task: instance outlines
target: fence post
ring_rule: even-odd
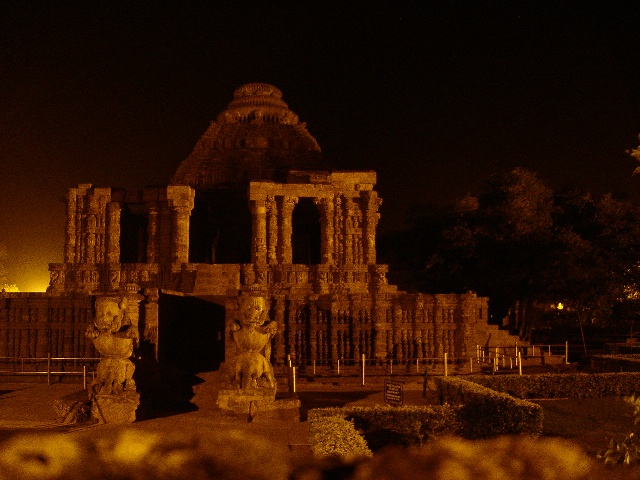
[[[83,389],[86,390],[87,390],[87,366],[85,365],[83,365]]]
[[[470,373],[473,373],[473,357],[470,357]]]
[[[340,359],[337,359],[337,375],[340,375]]]
[[[313,374],[315,377],[316,373],[316,360],[314,360],[312,361],[313,369]]]
[[[49,386],[51,383],[51,353],[48,353],[47,360],[47,382]]]
[[[568,341],[565,341],[565,364],[569,364],[568,357],[569,352]]]
[[[291,393],[296,393],[296,375],[295,371],[297,367],[293,366],[290,369],[289,381],[290,379],[289,391]]]
[[[448,353],[444,353],[444,376],[447,377],[448,375]]]
[[[364,387],[365,383],[365,354],[362,354],[361,359],[362,357],[362,384]]]
[[[390,374],[393,374],[393,359],[390,359]]]
[[[521,352],[518,352],[518,359],[519,375],[522,375],[522,365]]]

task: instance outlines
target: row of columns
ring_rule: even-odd
[[[281,362],[287,354],[299,360],[336,360],[347,352],[354,358],[363,353],[379,359],[392,358],[401,360],[412,357],[439,357],[446,353],[455,356],[467,356],[475,342],[475,324],[478,310],[486,307],[485,299],[472,296],[461,296],[456,303],[436,294],[435,304],[418,302],[404,307],[385,300],[374,299],[370,304],[355,304],[347,308],[342,308],[337,304],[320,308],[317,301],[296,300],[283,298],[276,299],[273,308],[273,319],[279,324],[279,334],[275,337],[274,352],[276,361]],[[401,321],[405,316],[408,321]]]
[[[121,216],[122,204],[116,201],[112,201],[110,188],[93,188],[89,185],[81,185],[77,188],[69,189],[67,197],[64,261],[70,263],[92,264],[99,263],[120,263]],[[189,254],[189,228],[190,216],[194,203],[194,192],[190,187],[170,186],[165,189],[153,189],[144,202],[145,212],[147,216],[147,232],[148,242],[146,246],[147,262],[156,263],[166,261],[174,263],[187,263]]]
[[[358,197],[346,197],[342,195],[319,197],[312,197],[319,210],[321,229],[321,259],[323,264],[376,264],[375,232],[379,218],[378,209],[380,202],[375,191],[365,191]],[[292,214],[300,197],[281,195],[283,196],[265,195],[260,198],[251,200],[250,205],[252,218],[252,262],[259,265],[274,264],[292,264],[292,235],[293,231]]]

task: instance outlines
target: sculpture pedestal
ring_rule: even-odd
[[[111,424],[120,424],[133,423],[136,419],[136,410],[140,402],[140,394],[131,392],[119,395],[97,394],[92,397],[91,412],[92,417],[102,423]]]
[[[221,389],[218,393],[217,404],[218,408],[241,414],[250,414],[252,408],[255,411],[260,411],[269,410],[270,405],[274,403],[275,399],[275,389],[263,390],[259,390],[248,392],[244,390],[234,389]]]
[[[300,415],[299,411],[300,407],[300,400],[296,398],[282,399],[275,400],[275,389],[264,391],[258,390],[249,392],[237,389],[222,389],[218,390],[217,407],[231,414],[248,418],[250,422],[257,419],[264,420],[286,420],[299,421]]]

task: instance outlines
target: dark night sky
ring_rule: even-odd
[[[596,193],[621,191],[640,201],[640,179],[629,176],[636,166],[624,151],[636,146],[640,123],[640,13],[635,2],[511,1],[388,2],[387,6],[375,6],[382,2],[152,2],[70,2],[0,2],[0,241],[9,251],[9,280],[24,291],[44,288],[48,282],[47,263],[62,260],[65,190],[80,183],[128,187],[165,184],[211,122],[227,106],[236,87],[248,82],[268,82],[283,90],[283,98],[307,125],[335,169],[377,169],[379,190],[384,199],[382,228],[413,204],[444,203],[475,190],[489,173],[520,166],[532,169],[554,186],[577,185]]]

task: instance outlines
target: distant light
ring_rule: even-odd
[[[556,307],[558,310],[562,310],[564,307],[563,303],[559,302]]]
[[[48,288],[49,284],[48,280],[39,279],[35,277],[34,279],[26,282],[26,285],[23,285],[24,290],[22,291],[29,292],[46,292],[47,288]]]
[[[20,291],[17,286],[18,285],[13,284],[9,285],[10,284],[5,284],[3,285],[2,285],[0,290],[4,292],[20,292]]]

